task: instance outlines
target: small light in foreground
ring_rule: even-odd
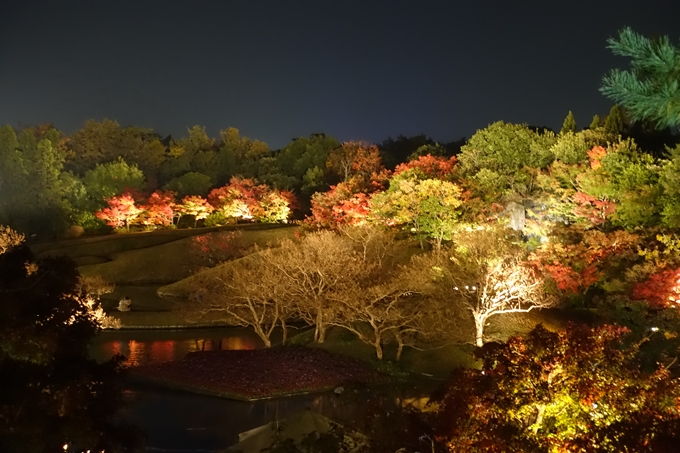
[[[68,445],[66,442],[63,446],[63,450],[66,451],[68,449]]]
[[[649,329],[653,332],[655,332],[659,331],[659,328],[657,327],[651,327],[651,329]]]

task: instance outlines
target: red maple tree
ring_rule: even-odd
[[[399,164],[394,171],[394,176],[407,171],[413,171],[422,179],[450,179],[455,173],[458,160],[455,156],[448,158],[437,156],[433,156],[429,154],[418,158],[405,163]]]
[[[167,226],[172,224],[175,215],[174,211],[176,207],[175,196],[175,192],[157,190],[150,195],[145,204],[141,205],[142,212],[137,221],[143,225],[148,226]]]
[[[114,196],[107,200],[108,207],[104,208],[94,214],[96,218],[106,221],[107,225],[117,228],[124,227],[129,233],[129,227],[133,222],[143,211],[141,208],[135,205],[135,200],[129,191],[118,196]]]
[[[661,308],[672,307],[680,308],[680,269],[664,269],[652,275],[645,280],[634,285],[632,293],[633,299],[640,300],[646,300],[656,306]]]

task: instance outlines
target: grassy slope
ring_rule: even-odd
[[[156,286],[180,280],[204,268],[209,264],[191,251],[191,236],[213,234],[236,229],[243,231],[240,241],[246,248],[256,244],[264,246],[295,235],[296,227],[258,224],[196,229],[168,230],[141,233],[119,234],[71,239],[31,245],[32,249],[38,258],[53,256],[68,256],[75,260],[82,275],[102,277],[106,281],[116,283],[115,292],[102,296],[102,305],[108,313],[121,320],[123,326],[128,328],[179,327],[188,325],[182,314],[174,310],[177,301],[159,298],[156,292]],[[114,309],[123,296],[131,297],[133,303],[131,312],[121,313]]]
[[[81,274],[88,276],[99,276],[109,282],[124,285],[131,285],[169,283],[181,280],[208,264],[192,252],[192,236],[204,234],[220,234],[214,229],[172,230],[144,233],[119,234],[93,238],[85,238],[45,244],[37,244],[32,247],[39,258],[48,256],[63,255],[71,257],[78,263]],[[256,243],[261,246],[294,236],[295,227],[284,227],[264,228],[259,225],[235,227],[243,231],[242,240],[244,246],[249,247]],[[234,227],[222,227],[220,231],[236,229]]]

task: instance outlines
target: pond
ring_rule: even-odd
[[[93,342],[90,349],[90,355],[97,360],[104,361],[116,354],[122,354],[127,357],[127,366],[134,366],[167,361],[180,360],[189,352],[218,349],[229,350],[246,350],[264,347],[263,343],[251,329],[237,327],[211,328],[168,330],[151,329],[147,330],[111,330],[103,331]]]
[[[145,430],[147,435],[147,445],[150,451],[195,452],[219,451],[237,442],[239,433],[275,420],[280,420],[300,411],[309,409],[341,423],[354,423],[365,418],[366,411],[375,403],[383,407],[396,404],[397,397],[419,395],[424,391],[409,387],[387,389],[390,396],[387,403],[380,398],[376,389],[350,389],[339,395],[332,392],[297,396],[249,403],[131,383],[125,393],[131,404],[122,414],[124,418]],[[262,347],[261,341],[247,328],[227,328],[133,331],[104,331],[91,346],[91,355],[98,360],[105,360],[118,352],[129,357],[128,363],[132,366],[155,362],[180,359],[188,352],[213,349],[250,349]]]

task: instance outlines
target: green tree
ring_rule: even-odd
[[[551,147],[551,151],[554,155],[556,160],[558,160],[566,164],[577,164],[586,162],[588,159],[587,151],[592,147],[587,139],[587,135],[583,132],[576,133],[572,132],[562,132],[558,137],[556,143]]]
[[[601,125],[601,121],[599,115],[595,114],[592,119],[590,126],[589,124],[589,129],[593,130],[599,128]]]
[[[456,185],[450,182],[437,179],[418,179],[413,171],[407,171],[401,173],[390,180],[390,186],[388,190],[376,193],[371,199],[371,217],[384,224],[399,226],[413,233],[418,237],[432,239],[437,249],[441,248],[442,242],[451,240],[460,213],[457,208],[461,206],[461,189]]]
[[[120,127],[117,122],[105,119],[100,122],[92,120],[86,121],[84,127],[71,135],[69,139],[69,152],[66,165],[68,169],[80,175],[84,174],[86,170],[91,169],[97,164],[113,161],[118,157],[117,148],[117,144]]]
[[[217,153],[214,140],[207,135],[204,127],[196,125],[188,130],[188,137],[184,137],[176,140],[171,140],[169,144],[168,154],[160,170],[161,180],[167,183],[172,179],[188,172],[196,172],[208,175],[213,181],[217,180],[219,169],[217,159]]]
[[[219,172],[217,176],[217,185],[225,184],[230,180],[232,176],[239,176],[243,178],[253,178],[257,177],[261,158],[270,157],[271,152],[267,144],[261,141],[251,139],[247,137],[241,137],[239,130],[232,127],[220,131],[221,141],[216,161]]]
[[[16,227],[22,231],[44,236],[48,235],[53,237],[61,232],[67,227],[70,207],[65,201],[67,184],[63,181],[69,177],[63,170],[66,150],[63,145],[63,138],[60,132],[49,125],[32,128],[26,128],[17,136],[19,154],[25,171],[25,178],[15,189],[16,196],[12,203],[14,215],[11,219]]]
[[[143,172],[138,169],[136,165],[130,165],[121,158],[116,161],[104,164],[97,164],[94,169],[88,170],[83,178],[83,182],[91,201],[92,205],[95,209],[105,205],[105,200],[122,193],[127,189],[142,189],[145,179]]]
[[[320,179],[316,169],[324,170],[329,154],[333,150],[342,146],[338,140],[325,134],[312,134],[309,138],[305,137],[296,138],[282,149],[276,156],[277,163],[281,171],[284,175],[295,178],[295,188],[301,188],[303,185],[307,187],[306,191],[309,195],[315,191],[326,189],[328,185],[322,172]],[[304,182],[305,175],[311,170],[315,177]]]
[[[545,168],[552,162],[553,157],[548,148],[556,141],[553,133],[540,134],[524,125],[511,124],[500,121],[490,125],[486,128],[476,132],[461,149],[459,159],[463,170],[467,173],[473,173],[484,168],[504,174],[510,174],[519,170],[524,167]]]
[[[619,105],[615,104],[610,110],[609,115],[605,118],[605,122],[604,126],[605,132],[613,136],[621,135],[624,131],[624,120],[623,111]]]
[[[663,194],[662,203],[663,209],[661,213],[662,223],[666,226],[672,228],[676,228],[680,227],[680,144],[673,148],[666,148],[669,154],[668,159],[663,162],[660,173],[660,184],[663,189]]]
[[[502,195],[501,191],[510,190],[526,196],[533,190],[536,170],[546,168],[554,160],[554,156],[550,149],[555,143],[557,139],[552,132],[545,132],[541,133],[524,125],[505,123],[500,121],[490,125],[486,128],[476,132],[461,149],[459,159],[464,175],[478,180],[484,198],[491,199],[496,198]],[[489,193],[488,189],[496,190],[496,193]]]
[[[66,258],[54,258],[36,261],[27,247],[10,230],[0,227],[0,244],[10,245],[0,249],[0,382],[0,450],[18,453],[64,451],[63,444],[68,444],[68,451],[99,451],[103,450],[132,451],[135,438],[124,436],[129,430],[113,419],[123,404],[121,382],[121,355],[101,365],[89,358],[88,346],[100,327],[96,309],[97,302],[85,291],[74,263]]]
[[[2,170],[0,173],[0,193],[2,193],[2,197],[0,197],[0,221],[7,222],[11,219],[11,213],[15,209],[26,183],[27,173],[24,166],[23,156],[19,149],[19,145],[15,131],[11,126],[7,125],[0,128],[0,167]]]
[[[174,178],[166,184],[163,188],[170,191],[176,192],[178,198],[181,199],[189,195],[196,195],[205,197],[208,193],[213,184],[210,177],[207,175],[195,172],[189,172],[181,176]]]
[[[563,122],[562,129],[560,130],[560,134],[570,133],[568,132],[575,133],[577,130],[577,125],[573,114],[571,110],[570,110],[565,118]]]
[[[680,49],[672,44],[667,36],[656,39],[650,39],[638,34],[626,27],[619,34],[618,38],[609,38],[608,47],[614,54],[631,58],[631,70],[614,69],[603,79],[600,91],[606,96],[625,107],[636,121],[646,119],[654,120],[660,128],[671,127],[680,125]]]

